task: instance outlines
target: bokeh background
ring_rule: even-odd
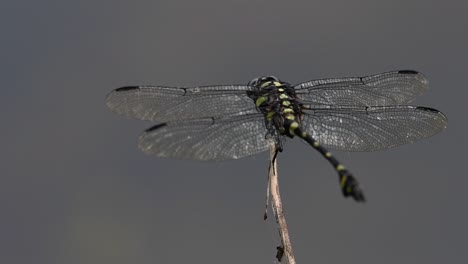
[[[262,219],[267,175],[268,155],[221,163],[200,162],[160,159],[144,155],[137,147],[136,140],[140,132],[153,124],[147,122],[122,118],[106,109],[104,98],[110,90],[124,85],[153,84],[181,86],[219,84],[244,84],[258,75],[271,74],[291,83],[326,77],[358,76],[398,69],[414,69],[423,72],[430,80],[430,91],[414,103],[439,109],[449,117],[449,127],[441,134],[418,143],[374,153],[334,152],[365,186],[368,204],[357,204],[341,196],[335,171],[318,153],[298,140],[289,140],[284,152],[279,156],[280,184],[297,263],[468,263],[467,238],[467,145],[468,5],[466,1],[395,0],[391,1],[317,0],[313,1],[251,0],[221,1],[209,0],[103,1],[6,1],[0,3],[1,148],[0,153],[0,263],[72,264],[81,263],[275,263],[276,246],[280,243],[272,214],[266,223]]]

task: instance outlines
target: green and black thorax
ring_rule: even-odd
[[[249,97],[253,99],[258,110],[264,114],[266,127],[268,131],[267,137],[272,137],[278,144],[281,136],[285,135],[292,138],[295,134],[290,129],[291,122],[301,123],[302,115],[302,105],[297,98],[294,87],[288,83],[280,81],[279,79],[273,76],[266,76],[257,78],[248,83],[257,89],[255,90],[257,91],[249,92]]]

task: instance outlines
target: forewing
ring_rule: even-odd
[[[139,138],[139,146],[145,153],[155,155],[159,157],[166,157],[197,160],[219,160],[236,159],[256,154],[268,150],[268,143],[265,137],[267,131],[264,124],[264,118],[262,114],[252,114],[250,115],[234,116],[218,118],[210,118],[182,121],[169,122],[155,126],[145,131]]]
[[[429,137],[443,130],[447,124],[447,118],[440,112],[431,108],[411,106],[384,106],[382,107],[363,107],[319,108],[311,110],[305,110],[302,126],[309,134],[323,145],[329,148],[346,151],[372,151],[379,150],[417,141],[421,139]]]
[[[106,105],[113,111],[122,115],[139,119],[145,120],[165,122],[167,121],[182,120],[238,114],[246,114],[256,112],[255,105],[251,98],[247,97],[247,92],[251,91],[253,88],[249,86],[237,85],[226,85],[222,86],[209,86],[189,88],[182,88],[158,86],[142,86],[124,87],[113,90],[106,98]]]
[[[404,71],[394,71],[363,77],[337,78],[314,80],[295,85],[296,93],[300,100],[306,101],[312,105],[324,105],[363,106],[385,106],[406,104],[427,90],[428,81],[422,74],[415,71],[406,70]]]

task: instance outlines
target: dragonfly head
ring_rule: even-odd
[[[268,82],[280,82],[278,78],[273,76],[264,76],[262,77],[258,77],[254,79],[248,83],[249,86],[260,87],[264,88],[262,86],[262,85]]]

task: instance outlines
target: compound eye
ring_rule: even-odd
[[[268,81],[272,81],[279,82],[279,79],[277,77],[273,76],[268,76],[270,77],[266,77],[270,80]]]
[[[264,84],[268,82],[279,82],[279,79],[273,76],[265,76],[263,77],[258,77],[254,79],[247,84],[250,86],[258,86]]]
[[[248,83],[249,86],[257,86],[259,84],[260,78],[258,77],[256,78],[255,78]]]

